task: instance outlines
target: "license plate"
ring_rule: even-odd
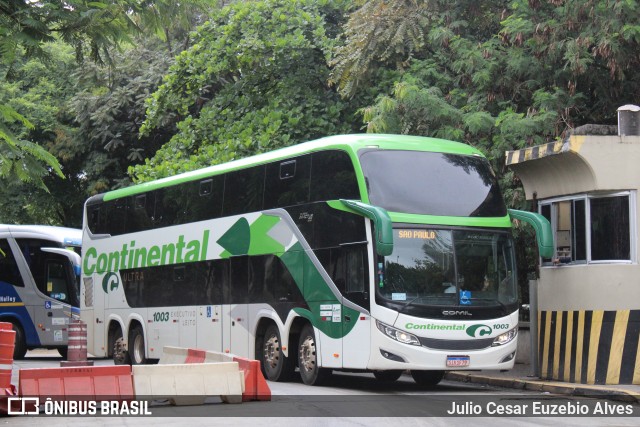
[[[470,366],[470,357],[468,356],[447,356],[446,365],[448,367],[466,367]]]

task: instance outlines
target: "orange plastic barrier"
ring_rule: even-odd
[[[11,387],[12,366],[16,332],[12,328],[12,324],[7,322],[0,322],[0,389],[3,389]]]
[[[16,394],[16,389],[11,383],[13,359],[16,332],[12,328],[12,324],[7,322],[0,322],[0,414],[8,414],[8,397],[15,396]]]
[[[204,363],[205,361],[206,355],[206,351],[197,349],[187,349],[187,355],[186,359],[184,363]]]
[[[244,401],[250,401],[254,400],[267,401],[271,401],[271,391],[261,371],[259,361],[234,356],[233,360],[239,363],[239,368],[244,371],[245,385],[245,391],[242,397]]]
[[[19,375],[19,388],[20,396],[45,398],[50,397],[54,400],[62,400],[66,397],[86,397],[96,401],[106,400],[119,401],[130,401],[134,399],[133,384],[130,365],[119,365],[117,366],[69,367],[51,368],[21,369]]]
[[[204,363],[219,363],[227,361],[237,362],[240,370],[244,372],[245,390],[242,396],[242,401],[250,401],[254,400],[271,401],[271,391],[261,371],[259,361],[239,357],[223,353],[196,349],[191,349],[167,346],[163,350],[163,355],[160,360],[160,364]]]

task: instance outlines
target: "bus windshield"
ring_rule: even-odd
[[[381,150],[364,151],[360,156],[368,191],[370,203],[392,212],[445,216],[482,217],[504,217],[507,212],[495,177],[487,160],[483,157],[432,152]]]
[[[402,312],[404,307],[412,307],[415,315],[420,306],[457,306],[465,308],[498,306],[502,307],[515,304],[517,300],[513,247],[510,235],[504,232],[412,228],[395,228],[394,233],[394,252],[389,256],[384,258],[378,278],[379,282],[377,286],[379,301]]]

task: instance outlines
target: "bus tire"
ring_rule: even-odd
[[[12,321],[12,328],[15,332],[15,341],[13,359],[16,360],[20,360],[24,358],[26,354],[27,350],[26,338],[22,327],[18,324]]]
[[[416,383],[421,386],[429,387],[436,386],[442,379],[444,375],[444,371],[439,370],[427,371],[420,371],[412,370],[411,375]]]
[[[118,330],[114,332],[113,339],[113,350],[112,357],[114,361],[114,365],[131,365],[131,359],[127,350],[127,347],[125,343],[124,338],[122,335],[122,331],[118,327]]]
[[[144,334],[142,328],[139,324],[137,324],[131,328],[129,332],[128,346],[128,350],[130,361],[132,365],[139,365],[146,364]]]
[[[300,375],[304,384],[309,385],[321,385],[329,376],[331,371],[325,368],[318,366],[318,360],[316,352],[316,340],[314,330],[310,324],[306,324],[303,328],[300,334],[298,350],[298,358]]]
[[[275,324],[271,324],[266,329],[262,343],[261,361],[263,365],[265,375],[268,380],[273,381],[278,381],[282,382],[291,380],[295,370],[295,363],[294,358],[285,356],[282,350],[282,344],[279,329]]]
[[[383,382],[387,382],[389,383],[394,382],[399,379],[403,372],[402,370],[379,370],[377,371],[373,371],[373,374],[378,381]]]
[[[64,360],[67,360],[68,354],[68,347],[57,347],[56,349],[60,355]]]

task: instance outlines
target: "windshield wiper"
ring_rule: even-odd
[[[420,299],[426,298],[435,299],[445,299],[449,300],[451,296],[443,295],[420,295],[422,296],[417,296],[406,302],[398,311],[400,313],[405,313],[405,310],[410,306],[416,301]]]
[[[473,297],[469,299],[471,300],[469,301],[479,301],[492,302],[496,303],[501,307],[505,314],[509,314],[507,306],[503,303],[497,299],[492,298],[480,297],[482,298]],[[470,305],[473,306],[473,304]]]

